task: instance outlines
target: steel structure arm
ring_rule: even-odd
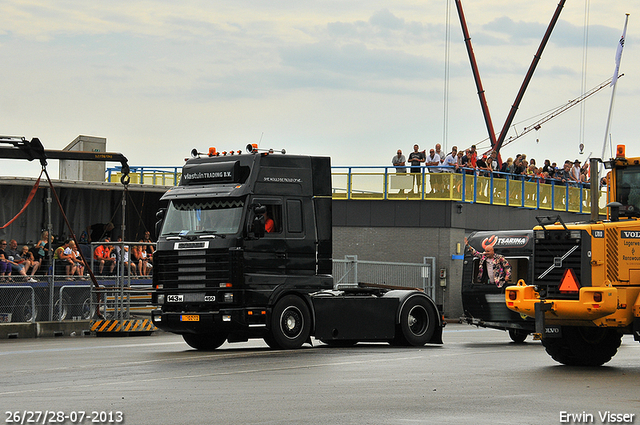
[[[12,137],[0,137],[0,142],[11,144],[13,147],[0,147],[0,158],[7,159],[14,159],[39,160],[44,168],[47,164],[47,159],[88,161],[96,161],[105,162],[112,161],[121,163],[123,178],[129,174],[129,167],[127,158],[122,153],[73,151],[53,150],[45,149],[39,139],[35,138],[30,141],[23,139],[19,139]]]

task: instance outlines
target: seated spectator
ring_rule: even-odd
[[[28,275],[30,270],[30,275],[32,278],[40,267],[40,261],[36,260],[34,255],[29,249],[26,245],[22,247],[21,257],[26,260],[25,263],[25,271]]]
[[[36,279],[30,278],[26,275],[25,267],[17,262],[22,260],[18,255],[16,258],[15,252],[18,252],[7,247],[7,243],[6,240],[0,240],[0,252],[3,258],[2,260],[5,264],[3,269],[5,269],[4,276],[11,276],[12,272],[16,272],[20,275],[24,277],[23,281],[36,282]],[[6,271],[7,266],[10,270]],[[10,253],[15,255],[7,255]],[[17,242],[16,245],[17,248]]]
[[[55,267],[54,274],[60,274],[64,273],[64,275],[69,276],[73,275],[76,271],[75,262],[75,257],[73,257],[72,252],[69,246],[70,241],[66,239],[61,246],[57,247],[54,253]]]
[[[116,265],[115,252],[113,258],[111,255],[112,248],[109,245],[101,244],[94,249],[94,259],[98,264],[98,273],[103,276],[104,272],[105,264],[108,264],[110,274],[113,274]],[[104,242],[110,242],[110,238],[104,238]]]
[[[84,263],[75,243],[72,239],[69,243],[68,253],[71,257],[74,262],[75,270],[72,274],[75,274],[79,276],[83,276],[85,268]]]
[[[5,257],[4,250],[3,252],[0,248],[0,279],[5,282],[5,276],[10,276],[11,272],[11,266],[7,259]]]

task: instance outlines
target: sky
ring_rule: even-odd
[[[447,152],[453,144],[462,149],[476,143],[481,151],[490,149],[487,132],[453,0],[351,0],[293,1],[219,0],[145,1],[1,0],[0,13],[0,136],[38,137],[47,149],[62,149],[80,134],[107,138],[107,151],[124,153],[131,166],[181,166],[192,149],[242,150],[249,143],[297,154],[329,155],[334,166],[389,166],[397,148],[408,154],[415,143],[428,149],[440,142]],[[534,121],[610,78],[614,73],[616,48],[623,31],[626,13],[630,14],[620,71],[626,75],[617,82],[609,138],[604,137],[613,89],[608,87],[531,132],[502,147],[503,158],[523,152],[539,161],[586,160],[590,153],[600,158],[605,139],[627,146],[627,155],[640,156],[637,140],[639,122],[635,108],[640,90],[640,58],[636,35],[640,30],[640,4],[636,1],[573,0],[567,1],[517,112],[508,136],[515,136]],[[463,7],[494,127],[500,132],[559,1],[555,0],[463,0]],[[38,176],[41,166],[35,162],[0,159],[0,176]],[[54,179],[58,174],[58,161],[50,161],[49,172]]]

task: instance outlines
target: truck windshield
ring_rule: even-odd
[[[244,201],[240,200],[198,199],[190,199],[186,200],[172,200],[166,212],[161,236],[179,235],[183,236],[197,234],[236,234],[239,229],[242,217]]]
[[[640,216],[640,166],[629,166],[624,168],[620,168],[616,170],[616,201],[621,203],[623,206],[620,210],[620,216],[635,217]]]

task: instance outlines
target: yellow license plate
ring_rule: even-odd
[[[199,321],[199,315],[181,315],[181,321]]]

